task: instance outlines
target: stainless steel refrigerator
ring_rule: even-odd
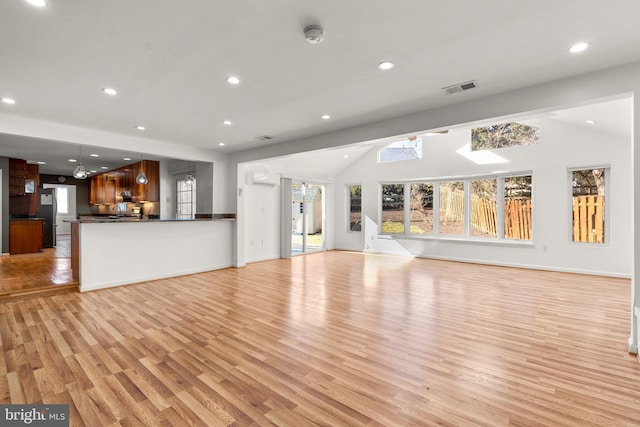
[[[48,188],[44,189],[40,189],[38,196],[38,217],[44,219],[44,248],[53,248],[56,244],[56,221],[57,209],[55,188]]]

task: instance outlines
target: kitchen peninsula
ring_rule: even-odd
[[[235,214],[214,214],[211,218],[191,220],[165,219],[144,219],[90,218],[72,221],[72,268],[80,283],[81,292],[207,271],[229,267],[233,265],[233,255],[226,249],[231,246]]]

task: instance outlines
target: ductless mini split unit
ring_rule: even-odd
[[[279,183],[280,179],[278,175],[270,173],[247,171],[246,174],[246,183],[250,185],[260,185],[275,186]]]
[[[444,92],[450,95],[451,94],[458,93],[464,91],[472,89],[476,87],[477,87],[477,82],[474,80],[465,82],[453,85],[442,88]]]

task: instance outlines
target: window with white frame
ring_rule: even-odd
[[[362,191],[362,185],[351,185],[347,187],[348,196],[349,216],[349,231],[355,231],[357,232],[362,231],[362,215],[361,211]]]
[[[609,215],[605,215],[605,198],[607,190],[609,168],[602,167],[598,168],[578,169],[569,170],[571,187],[571,216],[572,222],[571,233],[573,242],[601,244],[605,243],[606,220]]]
[[[60,214],[69,214],[69,206],[68,187],[59,186],[55,188],[56,201],[57,213]]]
[[[512,240],[531,241],[533,232],[532,219],[532,176],[530,173],[497,175],[419,182],[391,183],[381,184],[380,233],[410,236],[451,237],[476,240]],[[405,194],[410,203],[405,203]]]
[[[176,179],[176,219],[194,219],[196,211],[196,180],[189,180],[192,182],[187,182],[186,178]]]

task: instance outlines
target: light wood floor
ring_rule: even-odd
[[[24,300],[0,305],[0,403],[70,403],[72,425],[101,426],[163,425],[167,426],[266,425],[301,426],[443,426],[635,426],[640,425],[640,364],[626,349],[630,317],[628,280],[345,252],[326,252],[254,264],[241,269],[229,269],[99,291]]]
[[[58,235],[55,248],[48,248],[39,253],[2,256],[0,258],[0,302],[28,297],[35,295],[49,295],[77,291],[77,282],[73,281],[72,275],[70,253],[70,235]]]

